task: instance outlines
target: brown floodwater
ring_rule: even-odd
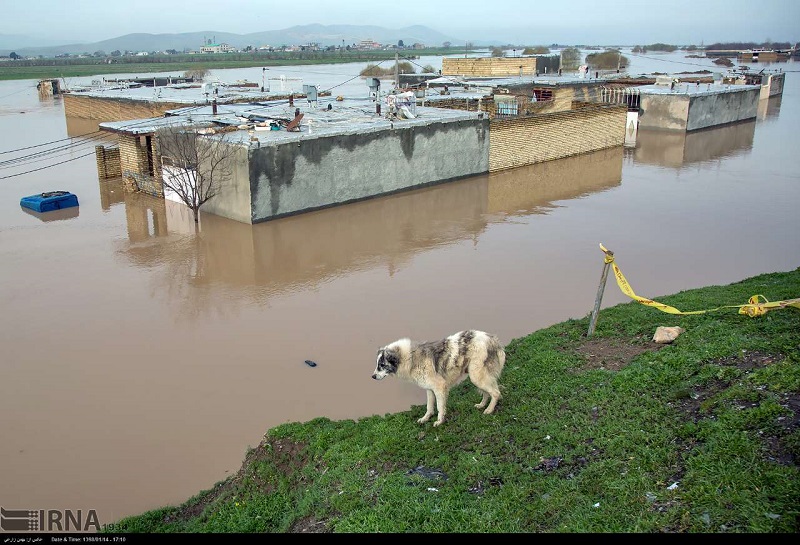
[[[587,317],[593,306],[603,263],[600,242],[615,252],[618,264],[638,294],[653,297],[800,266],[800,176],[795,155],[800,80],[790,72],[782,98],[762,102],[757,120],[691,134],[639,132],[635,147],[612,149],[250,226],[204,214],[198,234],[185,208],[145,196],[126,194],[118,181],[98,181],[93,154],[95,125],[65,118],[59,99],[39,102],[33,81],[0,83],[0,153],[83,134],[82,144],[19,163],[7,162],[46,147],[0,154],[0,220],[0,505],[7,509],[96,509],[102,524],[160,506],[177,504],[238,470],[246,450],[277,424],[321,418],[351,419],[406,410],[425,401],[424,391],[399,381],[371,380],[376,348],[405,335],[418,340],[435,339],[469,327],[496,333],[505,342],[566,319]],[[42,217],[19,207],[20,197],[49,190],[67,190],[79,195],[80,209]],[[629,301],[611,281],[605,290],[604,307]],[[72,159],[53,168],[34,169]]]

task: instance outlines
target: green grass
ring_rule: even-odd
[[[367,62],[394,61],[395,55],[393,51],[355,51],[343,53],[334,52],[296,53],[275,53],[259,55],[231,54],[197,55],[176,55],[177,62],[170,62],[170,56],[154,56],[150,61],[130,62],[131,58],[116,58],[114,63],[108,64],[96,58],[45,59],[29,61],[16,61],[0,63],[0,80],[62,78],[124,73],[170,73],[181,76],[185,71],[200,67],[210,69],[226,69],[256,67],[289,66]],[[422,56],[438,56],[459,52],[455,49],[432,48],[423,50],[404,51],[398,54],[401,60]],[[418,60],[413,60],[415,72],[422,73],[422,68]]]
[[[509,342],[506,368],[501,379],[504,396],[495,414],[487,417],[471,406],[480,398],[468,382],[456,388],[450,396],[448,418],[441,427],[415,424],[425,407],[358,420],[334,421],[325,418],[268,429],[261,445],[249,451],[239,473],[179,505],[132,516],[113,524],[113,532],[287,532],[301,529],[361,533],[373,532],[732,533],[797,533],[800,529],[799,416],[793,412],[800,404],[800,313],[796,308],[777,309],[754,319],[730,309],[693,316],[672,316],[633,302],[602,310],[592,342],[614,346],[655,348],[650,338],[658,325],[679,325],[687,330],[674,343],[640,353],[615,372],[589,362],[578,350],[587,340],[588,318],[561,323]],[[714,286],[656,298],[682,311],[745,303],[752,294],[763,294],[772,301],[800,297],[799,270],[762,275],[726,286]],[[446,478],[408,474],[419,465],[444,472]]]

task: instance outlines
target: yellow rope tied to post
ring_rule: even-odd
[[[670,314],[689,315],[700,314],[728,308],[739,308],[738,313],[753,317],[761,316],[772,310],[779,308],[794,307],[800,309],[800,298],[774,302],[770,302],[762,295],[755,295],[750,298],[747,304],[741,305],[730,305],[704,310],[683,312],[671,306],[636,295],[616,263],[613,254],[600,243],[600,248],[605,254],[604,262],[612,266],[618,286],[624,294],[644,305],[649,306]]]

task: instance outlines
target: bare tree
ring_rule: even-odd
[[[200,66],[198,67],[194,67],[185,71],[183,76],[186,78],[191,78],[196,81],[203,81],[208,74],[209,70],[204,67]]]
[[[577,70],[582,59],[580,49],[573,47],[567,47],[561,51],[561,68],[568,71],[573,70]]]
[[[224,141],[218,136],[214,137],[210,134],[201,134],[196,129],[181,127],[167,127],[157,131],[157,145],[162,164],[162,181],[165,192],[170,190],[193,211],[195,224],[197,223],[199,208],[206,202],[218,195],[223,186],[232,176],[235,164],[235,156],[238,146]]]

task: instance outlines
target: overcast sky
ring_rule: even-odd
[[[94,42],[131,33],[171,33],[213,31],[243,34],[313,23],[368,25],[397,28],[413,25],[424,25],[454,38],[468,40],[506,40],[523,44],[642,44],[660,42],[679,44],[696,44],[720,41],[800,41],[800,0],[554,0],[543,2],[528,0],[479,1],[407,0],[403,2],[294,0],[290,1],[226,0],[128,0],[0,0],[0,34],[30,36],[63,43]]]

